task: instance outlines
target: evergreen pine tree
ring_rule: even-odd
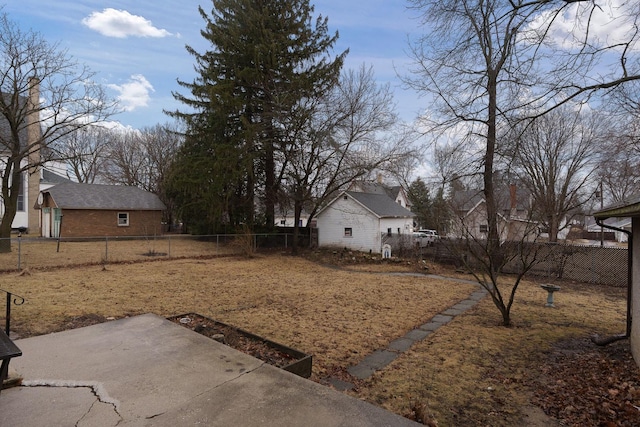
[[[168,114],[183,120],[188,127],[185,144],[174,166],[169,187],[184,209],[184,219],[206,223],[208,228],[219,228],[224,223],[233,226],[262,222],[268,227],[274,226],[274,208],[283,170],[287,160],[287,135],[291,133],[289,126],[291,114],[307,99],[321,96],[337,82],[346,52],[334,57],[330,54],[339,34],[329,36],[327,18],[319,17],[313,22],[314,9],[307,0],[212,0],[213,8],[210,14],[198,8],[207,26],[200,33],[212,46],[202,54],[187,45],[187,50],[196,60],[197,78],[192,82],[179,81],[180,85],[189,91],[190,95],[174,93],[174,97],[187,107],[187,111],[173,111]],[[254,217],[256,210],[263,213],[260,222]]]

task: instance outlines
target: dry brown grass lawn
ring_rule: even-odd
[[[522,417],[522,408],[529,404],[531,381],[537,376],[545,354],[555,343],[569,338],[623,333],[625,328],[625,290],[578,284],[563,283],[561,291],[555,294],[556,308],[545,308],[546,294],[536,283],[524,282],[517,294],[517,302],[513,309],[514,327],[506,328],[499,325],[499,313],[488,297],[464,315],[457,318],[403,355],[385,370],[375,374],[358,392],[359,396],[399,413],[408,413],[411,402],[425,403],[441,426],[474,425],[509,426],[529,424]]]
[[[219,240],[201,241],[190,236],[170,236],[135,240],[112,238],[70,242],[66,241],[58,242],[54,239],[22,239],[19,252],[17,239],[12,239],[12,253],[0,253],[0,271],[16,271],[18,264],[18,254],[20,254],[20,268],[38,269],[53,267],[93,264],[101,264],[128,261],[147,261],[155,255],[159,258],[174,257],[172,258],[187,257],[226,255],[238,248],[226,246]]]
[[[195,312],[242,328],[314,355],[314,378],[322,378],[328,368],[349,366],[356,363],[367,354],[379,348],[467,296],[473,286],[413,277],[390,277],[380,274],[337,271],[290,255],[257,256],[253,259],[233,258],[196,259],[110,265],[104,270],[100,265],[51,271],[32,271],[27,275],[7,274],[0,276],[0,288],[9,290],[26,298],[27,304],[13,309],[12,328],[22,335],[35,335],[63,329],[70,318],[91,315],[115,318],[149,312],[164,316]]]
[[[357,363],[370,352],[379,349],[469,295],[475,286],[425,277],[391,276],[384,271],[414,271],[417,266],[403,263],[335,269],[302,258],[274,254],[245,258],[182,259],[63,268],[50,271],[31,269],[29,274],[7,273],[0,275],[0,287],[25,297],[28,302],[12,310],[12,329],[22,336],[36,335],[67,328],[74,317],[116,318],[150,312],[165,316],[194,312],[231,324],[314,355],[312,379],[318,380]],[[467,425],[519,425],[522,421],[521,409],[528,404],[530,393],[528,386],[530,375],[535,375],[544,352],[560,339],[597,333],[603,335],[624,332],[625,290],[573,284],[562,284],[562,290],[556,294],[557,309],[544,308],[546,293],[536,284],[526,281],[519,290],[513,312],[514,328],[499,327],[500,315],[488,298],[402,355],[388,367],[361,384],[350,393],[401,414],[408,414],[411,402],[426,403],[440,426]],[[445,273],[443,268],[430,268],[431,272]]]

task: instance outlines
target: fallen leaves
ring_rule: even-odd
[[[541,376],[537,382],[534,402],[545,410],[547,414],[562,421],[563,425],[580,426],[640,426],[640,372],[631,354],[628,341],[620,341],[604,347],[597,347],[586,338],[564,341],[557,345],[540,367]]]

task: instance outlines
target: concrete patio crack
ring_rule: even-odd
[[[269,364],[265,362],[264,362],[252,369],[242,372],[238,375],[219,384],[209,389],[203,391],[194,397],[198,397],[207,393],[213,390],[215,390],[228,384],[233,382],[246,375],[251,373]]]
[[[89,389],[99,402],[112,406],[114,411],[119,418],[118,424],[124,420],[119,411],[119,403],[117,400],[110,397],[101,383],[93,381],[56,380],[24,380],[21,385],[23,387],[40,387],[63,388],[85,388]],[[78,421],[76,424],[77,426],[82,420],[91,410],[95,404],[95,401],[89,409]]]

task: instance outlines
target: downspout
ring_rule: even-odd
[[[592,340],[595,344],[603,346],[623,339],[629,338],[631,334],[632,316],[632,264],[633,258],[632,254],[633,250],[632,233],[626,230],[604,224],[602,220],[596,217],[596,224],[605,228],[624,233],[627,235],[628,247],[628,263],[627,286],[627,309],[626,330],[625,334],[617,335],[605,338],[592,337]]]

